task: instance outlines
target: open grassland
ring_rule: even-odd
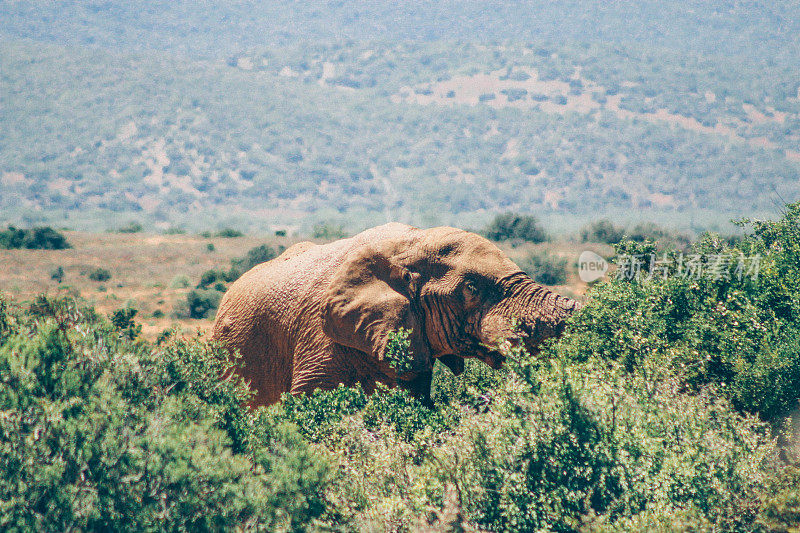
[[[249,249],[265,243],[278,250],[280,246],[287,247],[302,239],[298,237],[252,236],[228,238],[181,234],[176,235],[64,232],[73,248],[65,250],[0,250],[0,291],[18,302],[28,302],[40,294],[68,293],[84,299],[102,313],[109,313],[124,306],[138,309],[137,321],[141,322],[145,337],[153,338],[165,329],[177,324],[186,329],[207,333],[212,323],[211,319],[184,319],[173,316],[175,309],[197,285],[203,272],[212,269],[224,269],[230,266],[231,260],[244,256]],[[499,244],[520,265],[530,254],[539,253],[568,260],[567,279],[564,285],[553,286],[561,293],[572,296],[581,296],[587,287],[578,279],[574,265],[581,250],[590,249],[607,255],[612,251],[608,246],[561,242],[536,244]],[[90,280],[90,274],[100,268],[108,270],[111,276],[107,281]],[[60,284],[52,275],[60,266],[64,272]]]
[[[73,248],[55,251],[35,250],[0,250],[0,290],[20,303],[43,293],[55,294],[63,291],[84,298],[100,312],[107,313],[128,305],[139,310],[137,318],[143,324],[143,333],[150,337],[177,323],[186,328],[198,328],[205,332],[211,324],[210,320],[177,319],[172,316],[175,307],[197,283],[202,273],[212,268],[228,266],[231,259],[243,255],[247,250],[268,240],[271,244],[288,246],[296,240],[278,237],[266,239],[254,237],[224,238],[208,238],[192,235],[162,235],[64,232]],[[107,269],[112,276],[106,281],[93,281],[88,275],[99,268]],[[64,272],[61,284],[50,276],[59,266]]]

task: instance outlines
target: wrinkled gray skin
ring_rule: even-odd
[[[283,392],[299,393],[359,383],[369,392],[379,383],[404,387],[426,402],[429,398],[432,369],[436,358],[458,375],[464,368],[463,358],[475,357],[498,369],[505,359],[497,348],[506,340],[524,343],[535,354],[541,341],[561,334],[565,321],[580,305],[575,301],[556,294],[535,283],[496,246],[476,234],[448,227],[422,230],[394,222],[362,232],[356,236],[320,246],[306,241],[295,245],[274,260],[256,266],[234,283],[222,299],[214,326],[213,337],[242,356],[242,374],[257,392],[253,405],[274,404]],[[385,359],[387,334],[402,327],[410,330],[412,371],[399,375]],[[520,321],[518,331],[513,328],[514,320]]]

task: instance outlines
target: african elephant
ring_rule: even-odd
[[[522,340],[533,352],[539,343],[562,332],[565,319],[580,306],[576,301],[558,295],[538,285],[493,244],[477,234],[443,226],[424,230],[393,222],[323,246],[305,242],[294,245],[277,258],[257,266],[233,283],[222,299],[214,324],[213,337],[231,350],[238,350],[242,358],[241,372],[257,392],[253,405],[274,404],[283,392],[299,393],[359,383],[369,392],[379,383],[404,387],[426,402],[429,396],[433,365],[436,358],[457,374],[464,370],[464,358],[475,357],[498,369],[505,359],[498,348],[503,339]],[[385,357],[388,334],[402,327],[410,331],[411,370],[399,375]]]

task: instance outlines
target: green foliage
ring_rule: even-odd
[[[523,215],[507,212],[496,216],[492,222],[483,230],[483,234],[488,238],[495,241],[499,241],[516,239],[536,243],[547,241],[547,236],[542,226],[536,217],[528,215]]]
[[[568,260],[545,253],[541,252],[532,252],[519,263],[520,268],[538,283],[546,285],[561,285],[566,283],[568,272]]]
[[[580,237],[582,242],[597,242],[601,243],[614,244],[622,240],[625,234],[625,228],[616,225],[608,219],[603,219],[584,226],[580,231]]]
[[[64,278],[64,272],[63,267],[59,266],[50,271],[50,278],[58,283],[62,282]]]
[[[236,238],[244,236],[244,232],[230,228],[223,228],[214,234],[215,237],[228,238]]]
[[[395,331],[388,332],[384,357],[396,372],[401,375],[413,370],[413,356],[410,351],[410,342],[409,338],[411,331],[402,327]]]
[[[441,409],[453,406],[465,406],[475,410],[485,410],[490,402],[491,391],[497,388],[507,377],[506,369],[494,370],[482,362],[474,359],[465,360],[465,370],[460,376],[454,376],[451,371],[441,364],[435,364],[432,381],[431,398],[437,407]]]
[[[6,230],[0,231],[0,249],[33,249],[58,250],[72,248],[64,235],[49,227],[36,227],[29,229],[19,229],[9,225]]]
[[[782,471],[771,481],[767,497],[763,501],[758,525],[764,530],[769,531],[791,532],[795,530],[800,522],[800,463],[796,463]]]
[[[131,340],[133,340],[141,334],[142,326],[135,323],[134,318],[139,310],[129,307],[114,311],[109,317],[112,325],[120,331],[124,335]]]
[[[336,225],[329,223],[319,223],[314,225],[312,232],[312,238],[327,240],[335,240],[347,237],[347,234],[341,225]]]
[[[785,196],[798,192],[797,164],[792,155],[800,110],[792,80],[797,67],[777,62],[774,52],[752,63],[733,57],[683,56],[676,62],[674,50],[599,42],[586,46],[539,34],[534,40],[481,45],[465,42],[333,42],[239,49],[232,63],[160,54],[142,57],[121,52],[126,46],[82,48],[8,37],[2,44],[0,71],[6,72],[0,90],[9,98],[2,121],[16,133],[0,156],[0,165],[11,173],[0,182],[0,208],[9,220],[29,221],[35,216],[54,224],[68,214],[71,225],[106,228],[116,220],[141,219],[145,226],[172,224],[196,230],[212,223],[244,225],[264,231],[277,225],[294,227],[324,220],[348,221],[346,229],[369,226],[400,214],[413,224],[482,225],[490,212],[527,210],[549,218],[556,212],[586,219],[665,214],[685,225],[708,226],[745,213],[766,212],[774,207],[773,186]],[[458,76],[497,73],[508,81],[522,80],[531,73],[570,85],[570,96],[535,94],[511,103],[499,96],[489,105],[465,106],[461,89],[446,100],[430,87]],[[679,127],[648,117],[626,118],[608,103],[592,112],[555,115],[536,99],[556,99],[572,107],[578,92],[599,102],[618,94],[623,112],[662,110],[697,121],[697,127]],[[412,107],[397,97],[403,87],[430,92],[434,103]],[[724,124],[745,142],[730,143],[729,135],[696,133],[702,124]],[[103,32],[101,40],[130,34],[131,26],[120,21],[119,32]],[[170,163],[157,170],[149,164],[162,149]],[[169,194],[158,194],[157,176],[160,171]],[[40,23],[34,6],[24,27]],[[174,12],[173,29],[190,12]],[[502,156],[510,146],[519,146],[520,156]],[[323,65],[332,65],[338,75],[329,78]],[[180,46],[184,53],[197,42]],[[472,176],[492,176],[474,182]]]
[[[117,230],[118,233],[139,233],[144,229],[141,223],[135,221],[131,221],[128,225],[122,227]]]
[[[97,267],[89,272],[88,276],[90,280],[101,282],[107,281],[111,279],[111,273],[108,269],[101,267]]]
[[[217,283],[224,282],[228,282],[236,279],[239,276],[236,276],[237,272],[233,270],[228,271],[213,269],[211,269],[204,272],[201,276],[200,280],[197,285],[197,288],[202,289],[207,289]]]
[[[229,283],[237,280],[241,275],[257,265],[275,258],[278,254],[271,246],[264,244],[251,248],[243,258],[235,258],[231,260],[231,265],[228,271],[217,269],[211,269],[203,273],[197,287],[202,289],[206,289],[216,284],[223,283]],[[222,289],[224,292],[224,285]]]
[[[331,477],[328,462],[301,440],[292,426],[273,423],[259,411],[250,414],[243,403],[250,395],[242,381],[227,374],[234,363],[218,348],[196,341],[177,340],[157,348],[116,333],[117,327],[71,301],[39,298],[29,313],[16,312],[5,334],[0,336],[0,456],[0,529],[11,531],[47,530],[228,530],[237,528],[296,531],[306,529],[327,510],[324,493]],[[0,300],[0,325],[8,315]]]
[[[405,440],[412,440],[419,431],[443,431],[449,429],[457,418],[449,409],[431,409],[415,399],[406,390],[381,387],[373,394],[367,395],[359,385],[351,388],[340,385],[332,391],[315,390],[312,394],[295,396],[284,394],[280,408],[274,413],[277,421],[287,421],[297,426],[302,434],[313,442],[325,442],[334,447],[347,417],[357,414],[367,429],[376,431],[385,427],[390,429]]]
[[[213,313],[217,308],[223,295],[222,292],[215,288],[213,289],[194,289],[187,294],[186,301],[181,303],[175,310],[175,316],[179,318],[205,319],[213,317]]]
[[[236,259],[232,261],[232,269],[235,268],[238,272],[243,273],[248,271],[257,265],[275,258],[278,254],[272,247],[266,244],[263,244],[249,249],[245,256],[240,259]]]
[[[628,530],[631,523],[654,516],[668,519],[677,508],[689,513],[690,523],[710,523],[723,530],[748,529],[756,512],[752,503],[757,494],[753,487],[765,482],[765,460],[774,451],[768,428],[751,419],[740,418],[724,404],[707,397],[681,395],[679,383],[631,380],[618,370],[539,364],[521,354],[521,358],[511,357],[511,373],[488,414],[465,420],[448,446],[443,447],[442,479],[469,488],[461,493],[463,512],[484,529],[521,531],[544,530],[574,531],[591,524],[595,529]]]
[[[800,233],[797,229],[800,218],[799,204],[791,204],[781,220],[774,222],[752,222],[753,233],[732,247],[724,240],[710,234],[694,244],[689,254],[702,258],[700,276],[679,275],[677,264],[681,256],[673,253],[674,267],[667,277],[646,274],[650,267],[646,260],[641,277],[633,280],[616,279],[596,286],[584,310],[574,321],[573,328],[560,343],[564,355],[580,360],[595,358],[618,361],[630,371],[647,375],[677,372],[694,391],[712,384],[739,409],[755,413],[766,419],[773,419],[797,408],[800,395],[800,294]],[[618,253],[651,255],[655,253],[655,243],[624,241],[618,247]],[[716,275],[712,269],[719,263],[728,265]]]

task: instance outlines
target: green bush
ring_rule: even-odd
[[[0,232],[0,249],[35,249],[56,250],[72,248],[64,235],[49,227],[36,227],[29,229],[18,229],[13,226],[9,226],[6,230]]]
[[[231,281],[232,276],[230,271],[227,272],[223,270],[211,269],[202,273],[201,277],[197,285],[197,288],[202,289],[207,289],[219,282],[226,282]]]
[[[677,232],[664,229],[651,222],[637,224],[630,230],[626,232],[626,236],[631,240],[637,242],[654,241],[666,245],[676,246],[682,248],[688,246],[690,240],[687,235]]]
[[[243,404],[250,394],[241,380],[227,377],[234,361],[212,345],[178,339],[158,348],[120,333],[117,327],[71,301],[38,299],[30,313],[7,310],[0,299],[0,470],[0,528],[6,531],[61,530],[219,530],[248,529],[297,531],[308,528],[326,511],[325,490],[330,482],[330,464],[301,440],[292,426],[275,423],[261,411],[249,412]]]
[[[244,232],[230,228],[223,228],[214,234],[215,237],[228,238],[238,238],[244,236]]]
[[[584,226],[580,231],[580,237],[582,242],[597,242],[601,243],[614,244],[622,240],[625,234],[625,228],[615,225],[611,220],[603,219]]]
[[[63,267],[59,266],[50,270],[50,278],[58,283],[62,282],[64,278],[64,272]]]
[[[181,318],[204,319],[213,317],[213,313],[217,308],[223,295],[221,291],[214,289],[196,289],[191,291],[187,294],[186,301],[181,303],[176,310],[175,314],[177,318]]]
[[[275,258],[279,254],[271,246],[264,244],[252,248],[246,253],[245,257],[238,259],[232,260],[232,269],[236,269],[240,273],[237,278],[243,273],[248,271],[257,265]]]
[[[514,239],[537,243],[547,241],[547,236],[543,228],[537,218],[533,216],[510,213],[504,213],[496,216],[494,220],[484,229],[483,234],[488,238],[495,241],[509,240]]]
[[[88,276],[90,280],[101,282],[111,280],[111,272],[107,269],[101,267],[97,267],[88,273]]]
[[[231,261],[231,266],[227,271],[219,269],[211,269],[203,273],[198,283],[197,288],[206,289],[217,284],[221,284],[221,291],[225,290],[224,284],[236,281],[241,275],[257,265],[275,258],[278,254],[271,246],[265,244],[251,248],[243,258],[236,258]]]
[[[533,252],[519,262],[519,267],[538,283],[546,285],[562,285],[566,283],[568,272],[568,260],[563,258],[557,257],[541,252]]]
[[[619,361],[633,373],[678,372],[689,387],[696,390],[712,384],[739,409],[758,414],[765,419],[774,419],[797,408],[800,395],[800,233],[800,204],[792,204],[779,222],[752,222],[753,233],[732,247],[724,240],[710,234],[695,243],[687,256],[673,254],[674,266],[682,256],[685,265],[694,256],[700,258],[699,267],[709,272],[720,262],[728,266],[717,275],[681,276],[674,268],[666,278],[659,273],[647,273],[633,280],[615,279],[597,286],[586,306],[560,344],[564,354],[581,361],[591,358]],[[654,253],[656,247],[651,243],[638,244],[624,240],[617,249],[626,253]],[[742,265],[760,265],[759,272],[738,271],[742,259],[750,260]]]
[[[312,238],[327,240],[335,240],[347,237],[347,234],[341,225],[336,225],[328,223],[319,223],[314,225],[312,232]]]
[[[118,233],[128,233],[130,234],[135,233],[139,233],[143,231],[143,227],[141,223],[132,220],[129,224],[118,229]]]

